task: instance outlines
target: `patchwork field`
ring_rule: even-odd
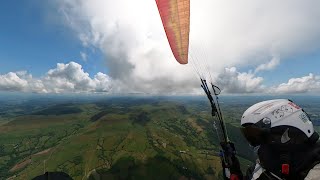
[[[188,178],[199,179],[219,179],[221,172],[220,159],[217,155],[219,151],[219,142],[217,134],[213,128],[213,120],[210,116],[210,109],[205,99],[199,98],[140,97],[120,98],[113,98],[86,100],[74,102],[67,101],[38,105],[34,102],[17,105],[20,110],[29,105],[28,112],[22,111],[2,115],[3,122],[0,126],[0,179],[12,178],[19,179],[31,179],[48,171],[50,172],[59,171],[67,173],[74,179],[184,179]],[[232,102],[234,99],[222,99],[222,106],[227,124],[228,132],[231,140],[235,142],[240,158],[243,170],[254,160],[254,155],[238,130],[239,123],[238,119],[246,108],[259,99]],[[317,108],[313,107],[311,114],[318,117]]]

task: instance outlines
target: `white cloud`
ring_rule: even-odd
[[[24,79],[20,76],[23,76],[23,73],[21,72],[9,72],[9,73],[2,75],[0,75],[0,90],[3,91],[21,91],[27,87],[28,85],[28,84],[27,80]]]
[[[256,73],[260,71],[272,70],[273,69],[279,65],[280,63],[280,58],[276,57],[273,57],[268,63],[262,64],[258,66],[255,70],[255,74]]]
[[[293,78],[289,79],[287,83],[283,83],[279,85],[276,87],[272,88],[271,92],[280,93],[319,93],[320,91],[320,76],[315,75],[311,73],[307,76],[306,76],[299,78]]]
[[[18,72],[10,72],[6,74],[0,76],[0,91],[20,91],[25,92],[48,93],[63,93],[96,92],[109,92],[112,87],[112,82],[111,78],[107,75],[100,72],[95,75],[94,78],[90,78],[89,74],[85,72],[80,64],[73,62],[67,63],[69,64],[58,63],[56,68],[49,70],[46,75],[41,78],[33,78],[32,75],[24,71]]]
[[[50,69],[45,75],[40,78],[35,78],[30,74],[25,71],[11,72],[1,75],[0,73],[0,91],[13,91],[24,92],[47,93],[129,93],[145,93],[145,91],[139,89],[139,83],[136,87],[134,82],[129,82],[125,85],[123,80],[115,80],[103,73],[99,72],[91,78],[83,69],[81,65],[75,62],[71,62],[66,64],[62,63],[58,63],[56,68]],[[263,84],[264,79],[250,72],[240,72],[234,67],[230,68],[225,68],[223,72],[216,76],[213,80],[214,84],[218,85],[224,93],[238,94],[259,93],[257,94],[270,93],[274,94],[309,93],[320,93],[320,76],[311,73],[307,76],[299,78],[290,78],[287,83],[283,83],[279,85],[267,87]],[[202,93],[200,86],[187,82],[180,81],[173,78],[165,80],[160,77],[157,81],[158,85],[154,87],[148,87],[152,85],[148,80],[137,80],[140,81],[144,81],[147,85],[143,86],[151,89],[155,88],[154,94],[169,94],[186,93],[197,94]],[[171,83],[174,82],[180,88],[172,87]],[[185,92],[184,86],[187,89],[192,89],[192,91]]]
[[[243,72],[243,73],[236,71],[238,70],[234,67],[230,68],[226,68],[224,72],[220,74],[216,80],[217,85],[221,87],[224,92],[229,93],[262,93],[264,90],[263,82],[263,78],[261,77],[255,77],[255,75],[251,73],[247,73]]]
[[[80,54],[80,55],[82,59],[82,60],[86,62],[87,60],[87,54],[86,53],[81,51]]]
[[[211,71],[214,76],[224,72],[225,67],[235,67],[251,65],[258,65],[264,63],[266,58],[276,54],[283,59],[297,55],[318,51],[320,47],[320,22],[320,1],[314,0],[303,2],[299,0],[285,0],[280,2],[276,0],[264,1],[246,0],[242,1],[194,0],[191,4],[191,24],[190,45],[191,53],[201,61],[207,59]],[[72,28],[85,47],[93,47],[98,48],[104,53],[110,76],[119,83],[119,90],[129,89],[140,92],[192,92],[199,88],[199,83],[190,66],[182,66],[175,62],[167,41],[158,12],[155,1],[149,0],[134,1],[130,0],[62,0],[55,3],[67,26]],[[242,80],[241,85],[250,89],[242,89],[243,93],[254,91],[253,87],[261,82],[261,78],[254,77],[249,73],[239,75],[238,79],[251,79],[251,81]],[[269,70],[276,66],[280,60],[276,58],[270,62],[259,66],[256,71]]]
[[[97,73],[94,77],[93,81],[95,85],[95,91],[98,92],[106,92],[110,91],[112,87],[111,86],[112,82],[111,78],[107,75],[103,73],[99,72],[100,73]]]
[[[47,74],[44,78],[44,83],[47,88],[52,91],[57,93],[65,91],[71,92],[76,91],[84,92],[87,91],[91,91],[93,90],[95,85],[92,80],[89,76],[89,74],[84,72],[81,65],[77,63],[73,62],[67,63],[69,64],[58,63],[56,68],[54,69],[50,69]]]

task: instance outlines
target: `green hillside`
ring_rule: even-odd
[[[218,179],[221,172],[220,159],[217,155],[219,150],[217,133],[212,128],[213,120],[209,117],[208,109],[204,109],[196,103],[188,103],[178,100],[172,101],[160,100],[130,99],[125,101],[121,99],[113,99],[106,102],[82,103],[54,105],[33,111],[27,115],[23,115],[13,118],[10,122],[0,126],[0,178],[14,177],[18,179],[30,179],[47,171],[62,171],[67,173],[75,179],[95,179],[99,178],[106,179],[182,179],[188,178],[199,179]],[[237,128],[233,124],[228,124],[229,136],[239,143],[238,149],[240,156],[252,160],[252,154]],[[250,162],[242,158],[241,162],[246,166]],[[227,114],[228,118],[234,114]]]

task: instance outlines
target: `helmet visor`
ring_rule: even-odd
[[[256,146],[263,144],[266,140],[266,135],[268,131],[268,130],[264,128],[260,128],[253,124],[251,125],[247,125],[243,127],[240,128],[242,133],[250,144],[251,145],[255,147]]]

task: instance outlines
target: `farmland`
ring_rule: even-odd
[[[219,138],[212,125],[214,120],[210,116],[210,110],[206,99],[199,97],[131,97],[67,98],[51,98],[49,102],[42,97],[32,97],[22,102],[5,101],[0,109],[2,113],[0,117],[0,155],[0,179],[5,179],[11,177],[18,179],[31,179],[47,171],[51,172],[58,171],[67,173],[74,179],[129,179],[177,179],[181,178],[208,179],[218,179],[221,175],[220,159],[218,155],[219,149]],[[244,171],[254,158],[254,154],[241,135],[238,127],[240,118],[244,110],[252,104],[264,98],[235,98],[223,97],[221,101],[224,116],[227,122],[228,132],[231,140],[235,142]],[[311,108],[305,110],[314,117],[319,116],[319,105],[315,99]],[[303,104],[303,99],[296,98]]]

